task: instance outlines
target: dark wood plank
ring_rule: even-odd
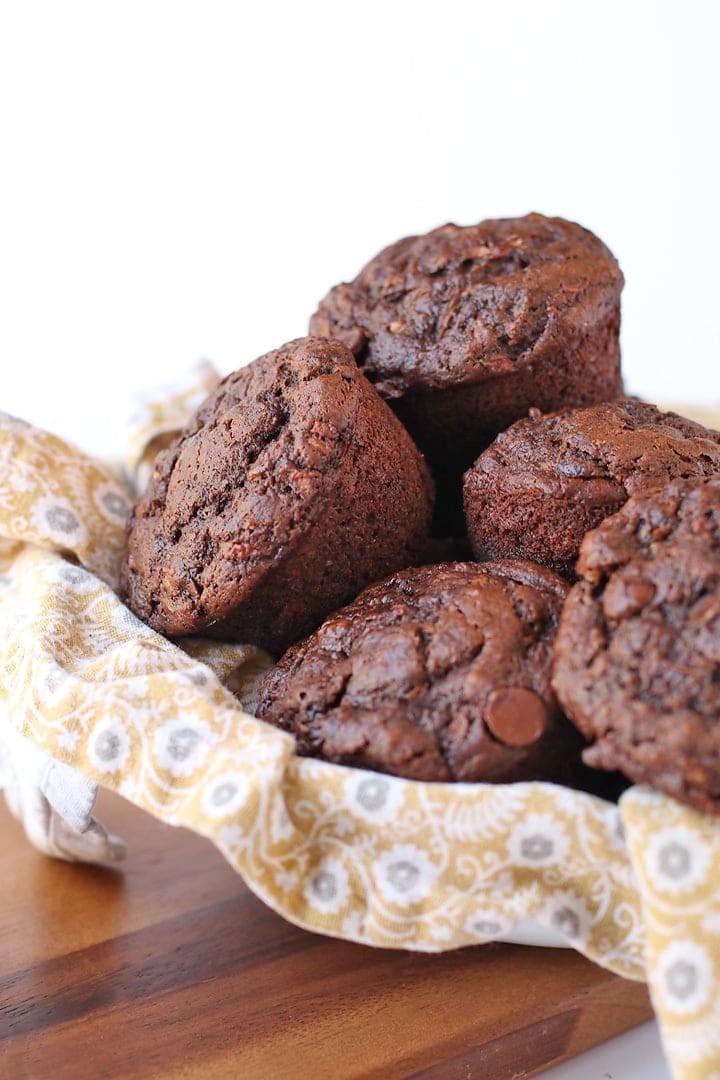
[[[76,1080],[79,1074],[103,1078],[205,1078],[370,1077],[499,1078],[530,1076],[650,1017],[646,990],[599,969],[571,951],[492,945],[432,956],[373,949],[323,938],[294,928],[255,899],[211,845],[190,833],[161,825],[116,797],[103,795],[99,813],[129,840],[130,853],[124,874],[59,863],[36,854],[3,809],[0,813],[0,871],[6,884],[0,899],[0,1075],[20,1080]]]

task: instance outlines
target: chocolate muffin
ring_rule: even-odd
[[[567,778],[580,766],[581,738],[561,714],[549,683],[552,645],[567,584],[549,570],[527,562],[509,561],[490,564],[450,563],[405,570],[369,587],[353,603],[330,617],[314,635],[292,647],[262,680],[258,716],[296,735],[299,753],[420,780],[504,782],[514,780]]]
[[[278,651],[318,625],[322,618],[372,581],[415,560],[426,539],[432,511],[432,483],[425,463],[403,427],[359,371],[351,353],[341,343],[302,338],[264,356],[222,380],[181,435],[158,456],[149,486],[133,509],[121,589],[131,609],[152,628],[171,636],[201,634],[245,641]]]
[[[720,814],[720,477],[674,482],[663,488],[634,497],[584,539],[578,564],[581,581],[573,587],[565,606],[555,647],[554,686],[566,712],[593,744],[583,755],[587,764],[600,769],[618,769],[635,782],[647,783],[706,813]]]
[[[351,348],[367,377],[393,406],[438,474],[440,499],[449,485],[459,505],[459,477],[493,437],[534,406],[543,411],[613,399],[621,393],[618,338],[623,277],[613,255],[594,234],[569,221],[532,214],[521,218],[487,221],[465,228],[450,223],[424,235],[403,239],[378,254],[351,283],[337,285],[321,303],[311,322],[311,333],[341,340]]]
[[[628,399],[542,416],[536,413],[514,424],[485,450],[464,478],[464,498],[468,532],[476,559],[530,558],[571,577],[583,536],[622,506],[629,497],[676,479],[720,473],[720,435],[674,413],[663,413],[654,406],[632,399]]]

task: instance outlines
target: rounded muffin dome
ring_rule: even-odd
[[[679,481],[634,497],[584,539],[578,563],[579,582],[572,588],[564,609],[555,649],[554,686],[566,712],[592,744],[583,754],[588,766],[621,772],[636,783],[648,784],[705,813],[720,814],[720,476]]]
[[[620,295],[624,279],[610,250],[588,230],[563,219],[530,214],[525,217],[485,221],[472,226],[445,225],[426,234],[405,238],[383,250],[350,282],[334,287],[320,304],[310,323],[312,333],[346,342],[367,376],[394,408],[431,464],[438,482],[438,498],[450,513],[459,502],[459,477],[495,435],[535,407],[545,411],[614,399],[622,393],[619,354]]]
[[[300,753],[416,779],[502,782],[572,775],[580,763],[580,738],[560,713],[550,682],[552,645],[567,584],[551,571],[524,561],[488,563],[450,563],[405,570],[369,587],[353,603],[330,617],[313,636],[292,647],[263,680],[258,715],[295,735]]]
[[[584,535],[621,507],[629,497],[674,479],[720,473],[720,435],[686,418],[634,399],[623,400],[523,419],[498,436],[464,476],[465,521],[476,558],[531,558],[571,577]]]
[[[358,370],[351,353],[341,343],[302,338],[264,356],[221,381],[174,443],[158,456],[150,483],[133,510],[121,587],[131,609],[152,627],[172,637],[199,633],[245,641],[279,651],[318,624],[323,617],[375,579],[412,562],[426,540],[433,499],[432,484],[425,463],[403,427]]]

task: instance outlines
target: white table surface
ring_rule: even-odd
[[[652,1021],[604,1043],[573,1059],[542,1074],[548,1080],[670,1080],[670,1074],[663,1055],[657,1023]]]

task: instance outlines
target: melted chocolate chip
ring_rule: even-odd
[[[492,733],[498,740],[508,746],[519,747],[528,746],[538,741],[544,733],[548,718],[546,706],[537,694],[531,690],[519,687],[505,687],[493,691],[486,702],[483,715],[485,722]]]

